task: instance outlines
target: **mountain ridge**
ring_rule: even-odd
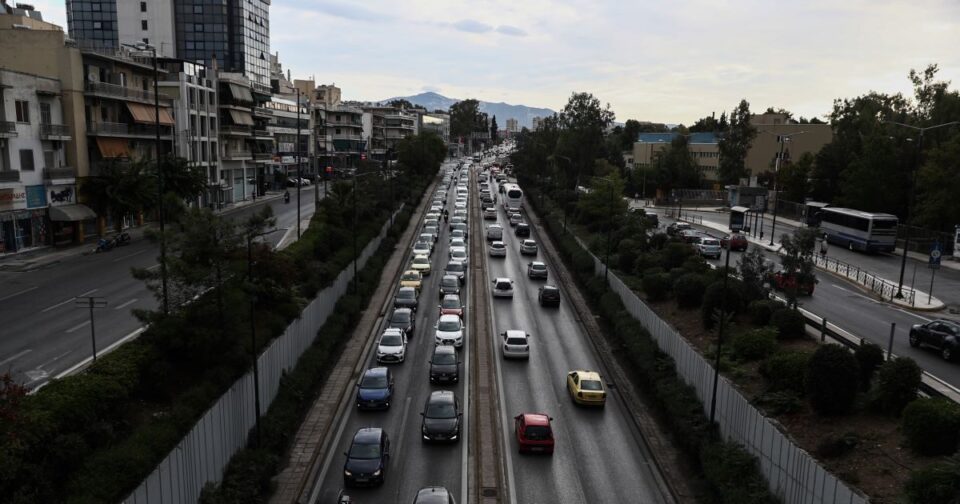
[[[552,115],[556,112],[548,108],[531,107],[524,105],[509,104],[504,102],[490,102],[479,100],[479,111],[486,113],[491,117],[496,116],[498,125],[501,129],[506,128],[506,120],[510,118],[516,119],[520,128],[532,128],[533,117],[546,117]],[[455,98],[450,98],[435,92],[427,91],[416,95],[395,97],[380,101],[382,103],[402,99],[423,107],[430,111],[439,110],[449,110],[450,106],[462,100]]]

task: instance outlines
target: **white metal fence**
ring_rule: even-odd
[[[247,437],[255,422],[253,374],[251,370],[236,382],[203,416],[175,448],[123,503],[128,504],[165,504],[197,502],[205,482],[220,482],[223,472],[233,454],[246,445]],[[346,292],[353,275],[353,267],[351,262],[337,277],[331,285],[320,292],[303,311],[298,319],[294,320],[280,337],[276,338],[258,358],[261,411],[266,412],[278,392],[281,375],[295,366],[299,358],[317,336],[317,332],[332,312],[339,298]],[[389,221],[384,224],[379,235],[369,242],[360,254],[357,267],[362,268],[380,245],[389,228]],[[404,208],[402,204],[393,217]]]
[[[777,426],[775,421],[764,416],[722,375],[717,388],[716,417],[722,437],[741,445],[759,459],[760,469],[767,480],[770,490],[787,504],[866,504],[870,500],[852,489],[825,469],[809,454],[793,443]],[[611,272],[607,277],[610,288],[619,295],[627,311],[648,330],[662,351],[674,359],[677,371],[686,383],[694,387],[708,415],[714,374],[712,365],[672,327],[663,320],[622,281]],[[596,275],[603,276],[604,263],[593,254]]]

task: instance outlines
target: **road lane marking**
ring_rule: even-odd
[[[155,270],[156,269],[160,267],[160,264],[156,264],[154,265],[147,268],[145,268],[149,271]]]
[[[48,307],[42,310],[41,309],[41,313],[45,313],[49,311],[74,301],[79,297],[83,297],[99,290],[96,288],[89,291],[83,293],[59,303]]]
[[[34,287],[27,288],[23,290],[8,295],[4,297],[0,298],[0,301],[4,301],[24,293],[29,292],[38,288],[38,286],[32,286]]]
[[[135,330],[98,352],[98,355],[102,356],[108,353],[118,346],[127,342],[145,331],[148,327],[144,326]],[[73,373],[87,364],[92,361],[92,356],[86,358],[80,362],[73,366],[56,375],[55,378],[58,379]],[[35,392],[42,387],[37,387],[31,392]]]
[[[389,460],[396,460],[396,454],[401,451],[402,444],[404,439],[402,433],[407,432],[406,429],[407,419],[412,399],[412,396],[407,396],[404,405],[399,432],[402,434],[396,437],[397,441],[395,446],[391,447],[389,454]],[[394,502],[401,502],[400,493],[402,486],[401,484],[397,489]],[[418,437],[422,438],[422,432],[420,432]],[[395,466],[397,462],[394,462],[390,465]]]
[[[90,324],[90,320],[88,320],[81,323],[66,330],[65,333],[72,333],[76,331],[85,326]]]
[[[52,364],[73,352],[71,351],[73,350],[67,350],[69,351],[63,353],[44,363],[36,367],[38,368],[35,369],[41,369],[45,368],[49,365]]]
[[[112,260],[113,264],[114,263],[130,258],[148,251],[148,249],[145,249],[138,251],[127,255],[118,257]]]
[[[138,298],[134,298],[130,300],[121,304],[114,308],[115,310],[119,310],[124,308],[138,301]]]
[[[0,361],[0,366],[2,366],[19,358],[31,352],[33,350],[31,349],[26,349],[2,361]]]

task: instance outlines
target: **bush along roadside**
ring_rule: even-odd
[[[254,281],[247,281],[247,247],[241,233],[224,232],[222,221],[204,211],[192,211],[168,232],[168,259],[179,259],[168,268],[176,278],[171,294],[196,299],[171,311],[170,315],[142,314],[151,326],[141,337],[104,356],[82,373],[53,381],[37,393],[21,399],[7,421],[0,422],[0,495],[3,502],[20,503],[49,502],[86,503],[115,503],[132,491],[181,440],[201,415],[249,368],[251,349],[247,307],[253,289],[257,300],[257,350],[261,350],[279,335],[318,291],[327,286],[352,258],[352,232],[356,232],[358,248],[366,245],[380,230],[394,204],[416,205],[433,177],[408,177],[400,175],[394,197],[383,184],[368,182],[359,185],[357,227],[353,227],[351,183],[331,183],[330,196],[322,202],[301,240],[280,253],[255,244],[252,249]],[[175,232],[213,240],[201,254],[190,248],[198,240],[183,240]]]
[[[678,376],[672,358],[660,351],[650,335],[642,325],[627,312],[618,296],[607,289],[602,278],[595,276],[592,258],[569,233],[563,233],[561,224],[550,212],[537,209],[546,230],[558,248],[559,253],[585,293],[592,309],[600,314],[605,337],[623,351],[623,356],[629,363],[629,372],[653,404],[696,473],[702,474],[711,495],[705,496],[707,501],[734,504],[763,504],[779,502],[768,490],[756,459],[740,446],[723,441],[704,413],[703,403],[697,398],[695,391]],[[535,205],[536,198],[531,196],[526,200]]]
[[[320,392],[327,376],[339,355],[339,348],[351,335],[361,315],[360,306],[366,307],[380,282],[384,266],[397,245],[398,234],[391,234],[385,238],[376,252],[360,272],[360,298],[352,294],[352,288],[338,301],[336,308],[318,332],[314,343],[300,358],[295,368],[282,379],[277,396],[261,421],[261,444],[258,448],[251,439],[248,447],[241,450],[232,457],[219,484],[208,483],[200,498],[200,504],[258,504],[267,501],[272,491],[271,479],[278,473],[303,418]],[[399,229],[403,229],[413,214],[405,208],[397,221]]]

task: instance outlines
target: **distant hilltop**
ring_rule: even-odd
[[[507,119],[512,118],[517,120],[520,128],[532,128],[532,122],[534,117],[547,117],[553,115],[555,111],[545,108],[538,108],[521,105],[513,105],[501,102],[494,103],[478,100],[480,111],[486,113],[491,117],[496,116],[499,128],[505,128]],[[449,98],[434,92],[425,92],[413,96],[397,97],[381,101],[386,102],[401,99],[406,100],[415,105],[421,106],[430,111],[438,110],[449,110],[450,107],[461,99]]]

